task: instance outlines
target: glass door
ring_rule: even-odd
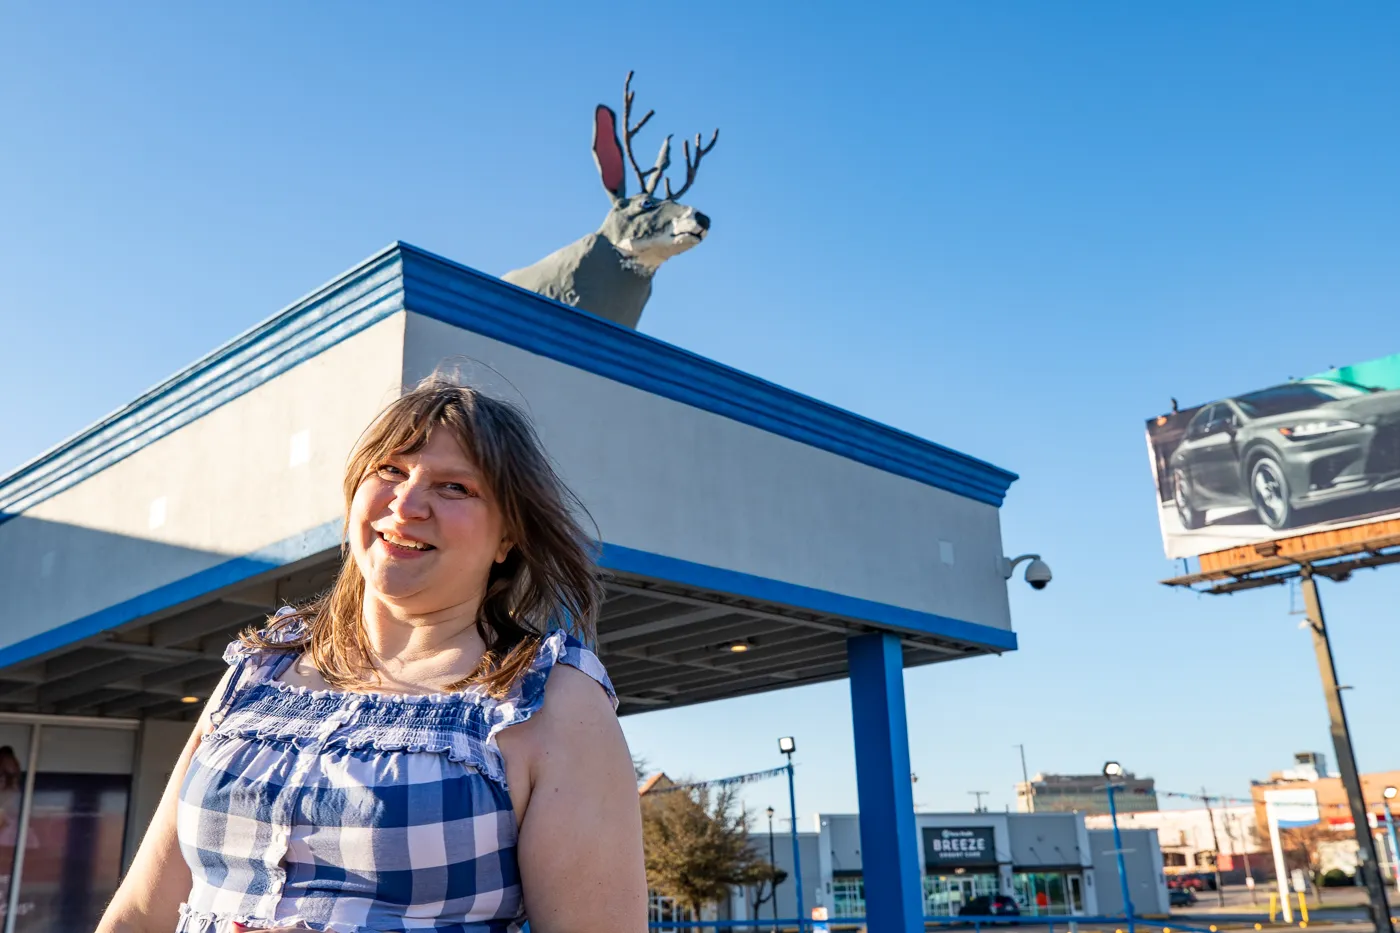
[[[7,917],[10,910],[12,882],[20,835],[24,787],[31,742],[31,726],[0,722],[0,892],[4,892],[0,904],[0,918]],[[16,916],[22,916],[34,906],[22,900],[15,907]]]
[[[30,727],[38,731],[38,753],[33,775],[25,774],[32,788],[22,829],[23,855],[15,867],[19,891],[14,918],[7,918],[6,933],[91,933],[117,887],[120,877],[136,732],[126,729],[42,724]]]
[[[1082,885],[1082,876],[1078,874],[1066,874],[1067,890],[1067,912],[1072,915],[1084,913]]]

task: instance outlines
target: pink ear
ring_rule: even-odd
[[[595,111],[595,120],[593,146],[594,156],[605,188],[616,198],[625,197],[625,172],[622,151],[618,136],[615,113],[605,105],[599,105]]]

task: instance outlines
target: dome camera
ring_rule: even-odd
[[[1025,580],[1033,589],[1040,590],[1044,589],[1052,581],[1052,573],[1050,567],[1043,560],[1035,559],[1030,563],[1025,572]]]
[[[1009,580],[1013,575],[1016,567],[1023,562],[1029,562],[1024,575],[1026,581],[1034,590],[1042,590],[1047,587],[1053,578],[1050,567],[1036,554],[1026,554],[1013,559],[1003,558],[1003,577]]]

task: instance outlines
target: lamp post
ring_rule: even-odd
[[[773,875],[770,879],[770,895],[772,899],[773,933],[777,933],[777,923],[778,919],[776,895],[776,887],[777,881],[776,874],[777,870],[776,865],[773,825],[775,810],[771,805],[766,810],[768,822],[768,837],[770,853],[770,865],[773,871]]]
[[[1135,933],[1135,910],[1131,900],[1130,888],[1127,877],[1121,833],[1118,825],[1115,794],[1122,789],[1122,783],[1114,783],[1115,779],[1123,777],[1123,770],[1119,762],[1109,761],[1103,766],[1103,773],[1108,780],[1106,787],[1114,837],[1114,844],[1123,903],[1129,933]]]
[[[795,751],[795,739],[789,735],[778,740],[779,749],[787,758],[786,770],[788,779],[789,788],[793,858],[798,927],[799,933],[804,929],[804,905],[798,834],[796,816],[794,771],[792,757]]]
[[[1392,869],[1396,879],[1397,890],[1400,890],[1400,845],[1397,845],[1397,836],[1390,803],[1397,795],[1397,787],[1388,785],[1383,792],[1383,808],[1390,844],[1392,864]]]

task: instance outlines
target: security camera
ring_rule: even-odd
[[[1052,573],[1050,567],[1043,560],[1034,559],[1026,569],[1024,577],[1026,581],[1033,589],[1040,590],[1044,589],[1052,581]]]
[[[1013,576],[1015,569],[1019,564],[1029,561],[1024,577],[1026,581],[1033,589],[1042,590],[1050,583],[1053,577],[1050,567],[1036,554],[1026,554],[1013,559],[1003,558],[1002,563],[1003,577],[1008,580]]]

